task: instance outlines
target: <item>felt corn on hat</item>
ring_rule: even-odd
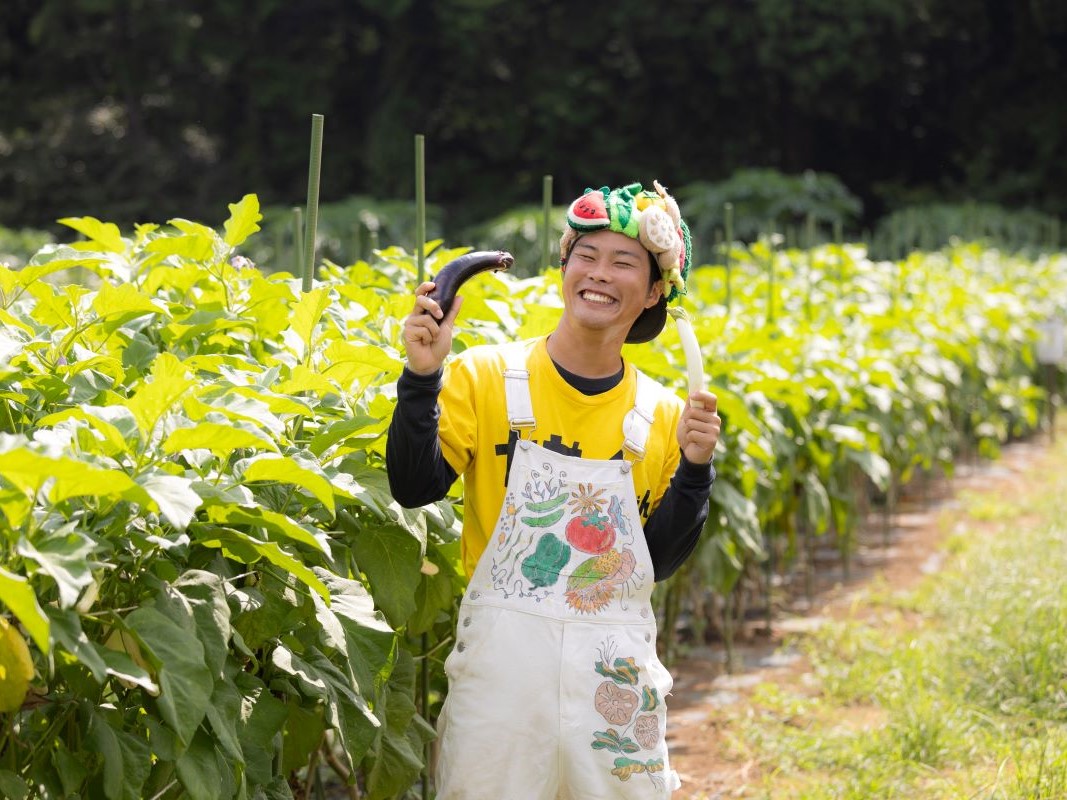
[[[641,343],[654,339],[665,326],[667,304],[686,292],[686,281],[691,265],[692,254],[689,228],[682,218],[676,201],[658,181],[653,181],[654,191],[644,190],[640,182],[613,189],[605,186],[597,190],[589,188],[569,205],[567,213],[567,226],[560,240],[561,265],[565,263],[575,243],[583,234],[606,229],[621,233],[637,240],[652,254],[660,270],[664,293],[658,303],[642,312],[632,326],[626,338],[627,343]]]

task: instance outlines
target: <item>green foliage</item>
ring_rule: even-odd
[[[528,205],[508,210],[482,223],[465,229],[462,240],[471,242],[476,249],[492,250],[501,249],[512,253],[515,257],[515,265],[511,271],[519,277],[531,277],[550,267],[558,266],[560,237],[563,233],[562,221],[565,215],[566,207],[553,207],[550,212],[550,228],[548,234],[548,263],[542,263],[542,238],[544,230],[544,207]]]
[[[373,250],[394,246],[412,246],[415,240],[415,207],[411,201],[380,201],[367,197],[357,196],[334,202],[320,203],[316,235],[316,252],[321,259],[343,264],[374,260]],[[298,250],[293,250],[294,209],[274,206],[263,210],[264,235],[251,243],[244,251],[251,260],[267,269],[297,271],[297,254],[302,251],[303,243],[301,238]],[[443,226],[443,213],[439,206],[427,204],[427,240],[439,239]],[[302,216],[304,209],[302,204],[299,208]]]
[[[949,244],[955,240],[981,241],[984,245],[1014,251],[1023,250],[1033,253],[1059,251],[1061,244],[1060,222],[1055,217],[1030,209],[1015,211],[992,204],[976,204],[927,203],[912,205],[889,214],[879,221],[869,246],[875,256],[887,258],[903,257],[912,250],[933,250]]]
[[[773,229],[805,225],[809,216],[825,231],[837,223],[850,227],[859,219],[862,204],[835,176],[808,171],[798,175],[785,175],[773,169],[742,169],[720,183],[696,182],[678,189],[678,198],[695,237],[707,248],[714,239],[715,232],[724,228],[724,203],[733,203],[735,239],[753,241],[762,233],[769,233],[768,226],[782,226]]]
[[[401,510],[384,483],[382,438],[394,402],[389,388],[400,371],[393,281],[362,280],[363,262],[304,296],[288,273],[266,276],[231,256],[259,226],[259,203],[251,194],[232,206],[223,234],[186,219],[139,227],[131,237],[92,218],[64,220],[87,240],[41,251],[23,270],[0,270],[0,500],[4,521],[0,538],[0,601],[38,645],[32,694],[0,743],[7,787],[32,786],[36,796],[177,797],[290,796],[288,786],[331,743],[371,797],[386,797],[413,781],[421,768],[421,745],[432,733],[414,709],[415,667],[406,632],[410,623],[431,632],[461,589],[455,550],[456,518],[448,501],[420,514]],[[75,265],[94,274],[100,289],[54,285],[41,278]],[[438,590],[424,592],[426,562],[439,564]],[[414,268],[409,259],[392,258],[393,280]]]
[[[466,241],[457,232],[508,207],[539,201],[542,175],[552,173],[560,202],[594,183],[660,179],[670,187],[725,178],[740,168],[762,164],[792,175],[810,168],[840,176],[864,198],[868,226],[884,207],[898,208],[901,193],[923,187],[934,193],[1065,214],[1067,106],[1061,103],[1064,14],[1052,0],[1017,3],[869,0],[863,3],[773,0],[721,4],[679,3],[660,8],[641,0],[616,0],[611,13],[598,15],[596,38],[574,22],[573,10],[558,3],[445,0],[432,4],[375,0],[317,0],[314,14],[275,0],[253,5],[234,0],[155,3],[148,0],[24,1],[1,4],[0,107],[10,110],[0,121],[0,222],[41,227],[87,208],[126,225],[183,213],[210,218],[215,197],[236,197],[251,186],[268,207],[302,204],[307,188],[309,115],[325,115],[322,199],[328,202],[356,194],[410,201],[413,195],[412,135],[427,136],[427,197],[447,210],[447,239]]]
[[[749,249],[733,248],[732,270],[704,266],[693,271],[686,303],[705,356],[705,373],[723,419],[723,449],[716,457],[717,478],[704,540],[684,570],[656,591],[665,608],[672,590],[684,593],[684,607],[703,610],[708,587],[719,593],[752,591],[754,569],[774,547],[781,570],[795,558],[802,536],[833,536],[846,559],[869,496],[907,483],[918,470],[951,469],[956,458],[974,453],[995,456],[1001,442],[1037,429],[1046,398],[1033,353],[1041,321],[1062,310],[1067,282],[1067,257],[1030,259],[969,246],[926,255],[915,253],[902,262],[871,262],[862,248],[827,245],[808,251],[772,251],[764,240]],[[646,372],[664,381],[677,381],[684,372],[682,348],[670,323],[654,348],[632,348],[632,357]],[[728,637],[729,621],[712,617],[694,624],[715,624]]]
[[[445,685],[442,669],[463,584],[455,496],[417,511],[401,509],[389,494],[382,453],[403,357],[400,320],[409,312],[416,278],[413,257],[396,247],[382,248],[375,263],[323,264],[317,284],[305,294],[291,272],[255,269],[237,250],[254,247],[261,216],[256,196],[246,195],[219,230],[180,217],[127,230],[88,216],[62,220],[82,241],[45,246],[22,269],[0,268],[0,603],[31,643],[36,675],[23,708],[5,718],[0,741],[0,790],[9,795],[124,797],[287,797],[314,784],[323,757],[371,797],[394,797],[415,781]],[[906,480],[915,468],[949,463],[964,446],[994,451],[1000,441],[1035,428],[1044,398],[1034,381],[1033,345],[1039,321],[1060,308],[1067,284],[1067,259],[1011,257],[969,246],[896,263],[872,262],[859,247],[772,252],[761,242],[735,253],[729,308],[721,268],[695,268],[687,301],[725,427],[712,506],[703,542],[685,570],[692,584],[726,594],[776,545],[803,527],[817,535],[832,532],[845,549],[867,486]],[[531,280],[495,272],[467,285],[455,349],[546,333],[560,313],[558,269]],[[627,355],[650,375],[684,394],[685,368],[676,332],[670,324],[655,344],[627,347]],[[462,252],[429,242],[429,274]],[[52,280],[71,269],[88,275],[87,286]]]
[[[0,264],[4,264],[14,267],[22,266],[31,256],[47,244],[53,242],[53,236],[47,232],[25,228],[18,230],[8,229],[0,226]]]

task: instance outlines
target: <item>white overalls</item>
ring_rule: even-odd
[[[656,656],[656,622],[650,602],[654,576],[638,509],[629,460],[594,460],[559,454],[519,436],[500,517],[461,602],[456,645],[444,664],[450,686],[439,722],[440,750],[436,771],[437,800],[590,800],[667,798],[680,782],[669,764],[665,738],[665,700],[673,680]],[[653,418],[656,386],[639,371],[635,408],[627,415],[620,438],[628,458],[641,458]],[[526,367],[519,348],[509,348],[504,384],[512,429],[529,431],[534,425]]]

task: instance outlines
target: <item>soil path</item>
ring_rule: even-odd
[[[876,578],[890,591],[905,590],[943,565],[945,539],[965,520],[965,502],[979,495],[1004,499],[1018,497],[1028,474],[1044,466],[1055,456],[1047,436],[1006,446],[998,460],[959,467],[952,478],[929,482],[918,497],[904,494],[887,536],[881,513],[871,517],[860,533],[849,581],[844,581],[840,567],[830,550],[816,554],[820,572],[810,608],[805,598],[785,599],[776,611],[769,636],[764,621],[757,622],[736,649],[742,666],[728,675],[722,645],[693,647],[671,668],[676,680],[669,704],[667,737],[673,766],[682,778],[682,788],[672,796],[676,800],[715,800],[751,796],[748,790],[763,784],[758,762],[739,763],[729,755],[727,744],[730,733],[727,711],[742,710],[752,689],[762,683],[771,682],[796,689],[809,684],[809,666],[801,655],[784,644],[787,637],[815,629],[827,620],[852,614],[855,596]]]

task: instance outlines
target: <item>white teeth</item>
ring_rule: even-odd
[[[614,302],[613,298],[591,291],[586,291],[582,293],[582,297],[589,302],[604,304],[609,304]]]

